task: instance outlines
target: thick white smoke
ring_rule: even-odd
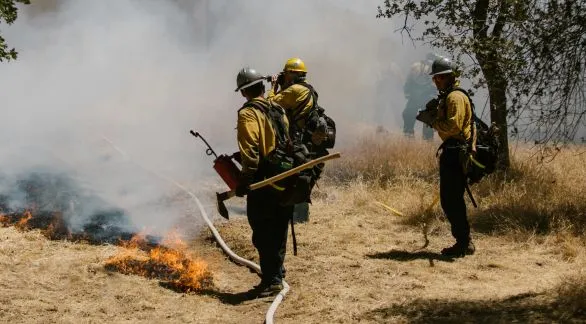
[[[1,171],[6,179],[16,179],[39,169],[63,172],[74,178],[76,184],[110,204],[124,209],[136,224],[164,230],[186,211],[183,202],[161,203],[161,199],[173,192],[173,187],[128,161],[128,156],[145,167],[178,180],[204,193],[205,177],[213,174],[211,157],[205,157],[203,144],[188,134],[193,129],[203,134],[220,154],[236,151],[235,134],[236,111],[244,99],[234,91],[236,72],[246,64],[266,74],[278,72],[287,58],[297,56],[305,61],[309,70],[308,80],[319,90],[321,103],[338,124],[341,145],[354,136],[361,125],[382,123],[391,128],[401,126],[400,115],[403,108],[402,79],[412,61],[424,58],[425,49],[413,47],[409,40],[402,40],[391,21],[376,19],[376,7],[382,1],[320,0],[277,1],[263,0],[175,0],[54,0],[21,9],[17,23],[2,30],[10,46],[16,47],[20,54],[18,61],[0,64],[0,88],[2,92]],[[1,192],[12,192],[11,205],[24,203],[11,187],[13,182],[6,180]],[[387,91],[376,90],[380,79],[384,73],[391,75]],[[383,120],[373,120],[382,101],[389,103]],[[83,223],[83,215],[76,215],[75,223]],[[107,140],[116,144],[127,156],[114,148]]]

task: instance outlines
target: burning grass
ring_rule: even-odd
[[[163,285],[176,291],[185,292],[196,292],[213,287],[213,278],[206,262],[189,254],[186,245],[175,232],[159,243],[155,237],[142,234],[132,234],[110,226],[110,235],[102,234],[104,224],[90,223],[81,231],[72,232],[69,228],[61,213],[37,213],[27,210],[22,212],[0,215],[0,224],[4,227],[12,226],[21,231],[39,229],[44,236],[52,240],[66,240],[94,244],[113,243],[119,245],[122,249],[120,253],[106,260],[105,268],[110,271],[115,271],[125,274],[131,274],[143,276],[147,278],[161,280]]]
[[[208,269],[207,263],[201,259],[192,257],[187,251],[187,247],[184,242],[179,239],[177,234],[173,233],[169,238],[164,240],[161,245],[153,247],[149,247],[143,235],[137,235],[129,241],[122,244],[123,250],[118,254],[106,260],[105,268],[112,271],[117,271],[124,274],[131,274],[143,276],[152,279],[158,279],[162,281],[163,285],[178,291],[187,292],[195,292],[211,288],[213,284],[213,279],[212,274]]]

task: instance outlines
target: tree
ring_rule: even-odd
[[[387,0],[378,9],[377,17],[390,18],[399,16],[405,20],[401,30],[414,40],[423,42],[452,54],[463,68],[463,74],[473,80],[475,88],[484,87],[488,88],[490,107],[490,120],[500,128],[499,142],[504,149],[499,159],[500,169],[506,169],[510,164],[508,145],[509,136],[520,136],[531,137],[539,144],[556,146],[574,139],[577,129],[585,121],[586,27],[586,2],[573,0],[410,0]],[[416,23],[424,23],[417,36],[411,36],[420,27]],[[472,64],[462,65],[467,60]]]
[[[30,4],[30,0],[0,0],[0,23],[4,22],[8,24],[12,24],[16,20],[18,13],[18,9],[16,6],[17,3]],[[0,34],[0,62],[7,60],[16,59],[18,54],[14,48],[10,49],[6,43],[4,38]]]

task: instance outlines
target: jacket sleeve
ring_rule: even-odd
[[[271,88],[267,96],[267,99],[274,102],[284,108],[287,113],[289,114],[293,112],[300,107],[302,103],[306,102],[310,93],[309,89],[303,86],[299,85],[292,85],[283,90],[276,94],[275,94]]]
[[[244,108],[239,111],[237,125],[237,139],[241,157],[242,173],[245,174],[253,174],[257,171],[260,159],[259,147],[260,137],[260,126],[257,115],[255,113],[252,108]]]
[[[446,134],[446,137],[452,137],[460,135],[463,127],[466,113],[465,96],[459,92],[452,92],[447,96],[445,106],[446,104],[446,115],[437,119],[432,123],[432,127],[438,131]]]

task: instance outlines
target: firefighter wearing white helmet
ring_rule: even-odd
[[[239,149],[240,162],[242,166],[240,182],[236,189],[236,196],[247,196],[247,217],[252,230],[252,241],[259,254],[261,273],[261,281],[249,294],[262,297],[278,294],[283,288],[282,282],[284,275],[284,265],[288,227],[288,223],[292,216],[293,206],[280,206],[278,202],[279,192],[270,186],[251,191],[249,185],[264,179],[268,171],[266,160],[268,156],[277,146],[276,132],[269,118],[265,113],[270,109],[278,109],[278,107],[272,106],[264,98],[265,87],[263,83],[265,77],[249,67],[241,69],[236,78],[237,87],[235,91],[240,91],[246,101],[238,111],[237,128],[237,137]],[[287,132],[288,122],[282,111],[282,123]]]
[[[426,108],[418,114],[417,119],[429,125],[435,129],[443,142],[440,148],[441,153],[439,157],[440,187],[440,199],[442,208],[451,225],[451,232],[456,241],[455,245],[442,249],[441,254],[451,257],[461,257],[475,253],[475,248],[470,237],[470,227],[468,222],[464,195],[467,184],[466,174],[463,165],[469,153],[469,148],[474,149],[472,134],[472,106],[467,93],[459,87],[458,72],[455,65],[447,58],[440,57],[433,62],[430,75],[440,94],[438,98],[427,103]]]

